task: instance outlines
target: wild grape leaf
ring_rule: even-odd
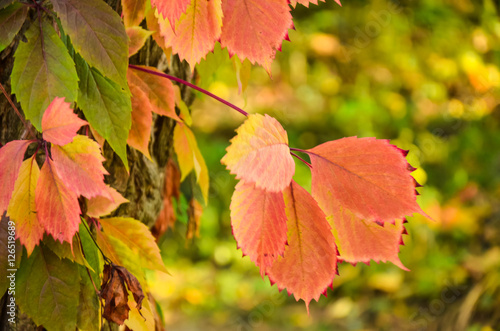
[[[129,40],[129,57],[135,54],[142,48],[149,37],[153,32],[140,28],[142,27],[136,26],[131,26],[133,27],[128,27],[126,30]]]
[[[64,98],[58,98],[56,97],[50,104],[45,111],[42,118],[42,129],[43,139],[54,144],[63,145],[70,143],[76,135],[81,126],[88,124],[88,123],[77,116],[70,107],[70,103],[64,101]]]
[[[131,218],[115,217],[117,218],[108,218],[100,220],[104,232],[120,240],[133,250],[137,255],[141,256],[141,265],[145,268],[153,269],[167,272],[160,255],[159,249],[149,229],[141,222]]]
[[[18,3],[16,3],[0,10],[0,52],[4,50],[11,43],[15,36],[19,31],[25,21],[28,10],[28,7]]]
[[[51,0],[54,10],[58,15],[65,32],[69,35],[76,50],[91,66],[96,68],[106,77],[119,84],[124,90],[128,91],[126,76],[126,72],[128,64],[128,38],[123,24],[120,17],[111,7],[101,0],[88,0],[84,1],[76,0]]]
[[[43,238],[44,230],[43,226],[39,223],[36,210],[35,199],[35,191],[40,172],[39,168],[34,156],[22,163],[15,185],[12,197],[6,214],[16,223],[16,236],[26,248],[29,258],[34,248],[40,241]]]
[[[133,147],[142,153],[150,160],[152,160],[149,151],[149,143],[151,135],[151,128],[153,120],[152,113],[152,108],[149,102],[148,102],[146,93],[135,86],[131,86],[132,98],[132,124],[127,141],[127,144]]]
[[[153,7],[152,9],[149,0],[146,4],[146,24],[149,31],[153,31],[152,37],[154,40],[163,51],[168,61],[169,60],[172,52],[171,47],[170,48],[171,43],[166,43],[164,38],[160,32],[161,30],[161,26],[169,26],[170,31],[172,31],[172,27],[167,23],[164,22],[167,20],[163,19],[159,13],[157,18],[157,12]],[[161,20],[163,23],[159,23]]]
[[[280,49],[283,39],[288,38],[288,29],[293,28],[292,18],[287,0],[270,0],[266,1],[256,0],[223,0],[222,7],[224,15],[221,35],[220,39],[222,47],[227,47],[230,54],[236,54],[241,59],[248,58],[252,64],[256,63],[261,64],[269,74],[271,69],[271,64],[275,56],[276,51]]]
[[[21,261],[22,248],[18,239],[15,242],[12,246],[12,241],[8,239],[12,234],[12,229],[15,225],[14,221],[12,221],[4,213],[0,215],[0,295],[4,295],[10,285],[10,280],[15,277],[11,269],[17,269]],[[12,257],[12,253],[13,249],[16,253],[13,259]]]
[[[241,181],[236,185],[232,198],[230,207],[231,213],[231,222],[233,234],[244,255],[248,255],[251,260],[261,269],[261,275],[282,255],[285,250],[287,238],[287,216],[285,212],[285,201],[281,192],[269,192],[256,188],[254,184]]]
[[[351,212],[343,207],[336,201],[332,201],[324,210],[332,227],[338,250],[340,255],[339,259],[354,264],[361,262],[369,264],[370,260],[377,262],[385,262],[389,261],[404,270],[409,270],[403,265],[398,256],[399,250],[399,246],[403,244],[402,236],[406,231],[403,225],[404,220],[396,220],[394,223],[389,221],[379,225],[375,222],[362,220]]]
[[[416,213],[425,214],[418,205],[416,201],[415,181],[410,173],[409,165],[401,151],[386,140],[378,140],[374,138],[366,138],[348,137],[322,144],[307,151],[312,161],[312,194],[322,209],[326,211],[330,209],[329,205],[335,199],[346,209],[350,210],[358,217],[368,221],[389,221]]]
[[[121,89],[119,85],[104,76],[97,70],[89,67],[82,57],[76,54],[75,61],[79,79],[79,86],[78,105],[82,110],[91,127],[95,129],[102,137],[106,139],[112,148],[118,155],[128,170],[128,163],[126,149],[126,143],[131,125],[131,101],[130,96]]]
[[[172,51],[180,56],[180,60],[186,60],[192,68],[204,58],[209,51],[213,50],[215,42],[219,39],[221,35],[222,15],[221,0],[213,0],[209,1],[201,0],[191,0],[185,12],[178,21],[175,27],[175,37],[172,41]],[[170,24],[164,21],[159,21],[160,24]]]
[[[83,252],[84,252],[86,260],[91,267],[89,270],[92,278],[97,285],[100,281],[100,277],[98,276],[102,273],[103,267],[103,260],[101,256],[101,253],[98,248],[88,230],[87,231],[88,226],[86,223],[85,219],[82,219],[79,228],[78,237],[79,237]]]
[[[169,117],[177,121],[181,121],[175,111],[175,97],[174,86],[170,80],[137,70],[129,69],[127,73],[127,77],[133,96],[136,91],[133,87],[137,87],[141,91],[145,93],[147,97],[144,101],[147,105],[151,107],[152,111],[160,115]],[[139,66],[152,71],[159,72],[156,68],[144,66]]]
[[[24,155],[28,147],[32,142],[25,140],[16,140],[9,142],[0,148],[0,214],[1,216],[8,207],[15,185],[24,157]]]
[[[21,104],[25,115],[40,132],[41,130],[41,121],[43,113],[55,97],[65,97],[67,103],[77,100],[78,90],[78,77],[75,69],[75,65],[63,43],[54,29],[47,21],[42,21],[43,37],[40,33],[40,28],[38,24],[32,24],[26,33],[27,43],[20,43],[16,51],[14,64],[11,76],[12,90]]]
[[[66,187],[78,195],[81,195],[89,199],[96,196],[101,195],[110,199],[112,198],[108,191],[104,182],[104,175],[109,174],[101,163],[105,160],[101,153],[99,145],[94,141],[83,135],[77,135],[72,142],[63,146],[52,146],[51,152],[54,165],[58,175]]]
[[[111,199],[107,198],[104,196],[97,196],[88,200],[87,203],[87,210],[86,214],[91,217],[97,218],[108,215],[120,206],[121,204],[129,202],[129,200],[125,199],[122,195],[113,188],[109,186],[106,186],[108,192]]]
[[[49,330],[76,330],[78,300],[75,300],[75,295],[79,293],[80,285],[80,275],[78,269],[78,265],[66,259],[61,259],[47,248],[42,245],[36,248],[28,259],[24,254],[21,265],[16,274],[16,302],[22,311],[28,315],[38,325],[42,325]]]
[[[174,149],[177,155],[181,172],[181,180],[182,182],[193,169],[196,175],[197,182],[201,190],[205,203],[208,203],[209,179],[208,170],[204,159],[200,151],[195,137],[191,130],[183,123],[177,123],[174,132]]]
[[[318,0],[294,0],[290,0],[291,5],[295,8],[297,4],[298,3],[299,3],[307,7],[309,7],[309,3],[311,3],[317,5],[318,5],[318,1]],[[342,6],[340,0],[335,0],[335,1],[338,5]],[[320,0],[319,1],[324,2],[325,2],[325,0]]]
[[[157,8],[158,12],[163,16],[163,18],[167,19],[171,25],[172,29],[175,29],[175,25],[178,20],[182,14],[186,12],[188,6],[192,0],[151,0],[151,5]]]
[[[318,300],[321,294],[325,292],[327,287],[331,285],[337,270],[337,254],[334,237],[330,225],[327,221],[325,215],[316,202],[309,193],[294,181],[283,193],[286,209],[288,235],[288,244],[285,249],[283,257],[279,257],[266,272],[272,283],[276,283],[279,289],[287,288],[288,293],[293,293],[297,301],[300,299],[304,300],[308,310],[309,302],[313,299]]]
[[[146,4],[146,0],[121,0],[122,8],[123,19],[125,27],[139,26],[145,17]]]
[[[80,285],[78,309],[77,322],[77,328],[80,330],[99,330],[100,319],[99,312],[100,308],[99,297],[95,290],[93,283],[89,277],[86,269],[82,267],[79,267],[80,279]]]
[[[226,165],[227,169],[239,179],[249,182],[255,183],[257,187],[272,192],[280,192],[290,184],[293,175],[295,171],[295,164],[290,154],[287,133],[277,120],[267,115],[251,114],[245,122],[236,130],[237,134],[231,141],[231,145],[227,149],[227,154],[222,158],[221,162]]]
[[[66,186],[64,182],[58,175],[54,165],[54,161],[47,157],[42,167],[35,191],[35,200],[38,219],[40,223],[48,234],[52,235],[54,239],[71,243],[74,235],[78,230],[80,221],[80,216],[81,211],[76,194]]]

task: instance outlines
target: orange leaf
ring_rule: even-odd
[[[146,21],[148,30],[153,31],[152,37],[163,51],[166,57],[167,61],[170,61],[171,53],[172,53],[171,48],[171,42],[166,43],[165,38],[160,32],[162,27],[168,26],[173,35],[172,27],[167,23],[163,23],[166,21],[161,16],[157,17],[156,10],[152,9],[148,1],[147,5],[146,14]]]
[[[401,151],[386,140],[378,140],[374,138],[365,138],[349,137],[325,143],[307,151],[311,158],[312,164],[312,194],[323,210],[330,210],[329,204],[335,199],[346,209],[350,210],[358,217],[367,221],[391,221],[416,213],[425,214],[418,205],[416,201],[415,181],[410,174],[412,170]]]
[[[145,16],[146,0],[121,0],[123,18],[125,27],[137,26],[141,23]]]
[[[185,13],[187,8],[191,1],[192,0],[151,0],[151,4],[158,9],[158,11],[163,17],[169,21],[173,29],[175,28],[175,24],[184,12]]]
[[[2,215],[7,208],[13,192],[15,185],[24,157],[26,151],[31,142],[26,140],[16,140],[8,143],[1,148],[0,149],[0,215]]]
[[[21,243],[26,247],[28,257],[30,256],[35,246],[38,245],[44,234],[44,229],[38,220],[35,202],[35,191],[40,172],[34,155],[32,157],[24,161],[21,166],[18,177],[16,181],[12,198],[7,211],[7,215],[16,223],[16,238],[19,238]]]
[[[138,97],[145,102],[149,103],[152,111],[160,115],[169,117],[177,121],[181,121],[175,111],[175,96],[174,87],[171,81],[162,77],[161,77],[137,70],[129,69],[127,72],[127,77],[132,94]],[[144,66],[142,67],[153,71],[159,72],[156,68]],[[145,92],[146,98],[140,98],[143,96],[138,91]],[[135,86],[138,90],[134,89]]]
[[[42,119],[42,127],[43,139],[57,145],[64,145],[70,143],[76,135],[81,126],[88,124],[88,123],[77,116],[70,107],[70,103],[64,102],[64,98],[60,98],[56,97],[47,108],[44,113]]]
[[[307,7],[309,7],[309,3],[316,4],[314,5],[318,5],[318,0],[295,0],[290,0],[291,5],[295,8],[297,4],[298,3],[299,3]],[[342,6],[340,0],[335,0],[335,1],[338,5]],[[319,0],[320,1],[325,2],[325,0]]]
[[[85,136],[77,135],[72,142],[63,146],[53,146],[51,151],[55,169],[57,170],[57,174],[68,188],[78,195],[82,195],[89,199],[98,195],[102,195],[110,199],[112,198],[108,191],[104,182],[104,175],[108,173],[101,163],[105,160],[100,151],[99,145],[94,141]]]
[[[103,216],[108,215],[122,204],[130,201],[125,199],[122,195],[113,188],[109,186],[106,186],[108,192],[112,199],[109,199],[103,196],[97,196],[88,200],[87,203],[87,210],[86,214],[91,217],[97,218]]]
[[[248,58],[253,65],[256,62],[260,64],[270,73],[271,65],[276,53],[281,47],[282,40],[288,37],[288,29],[293,28],[292,18],[287,0],[224,0],[222,4],[224,16],[221,37],[221,47],[227,47],[230,54],[236,54],[241,59]]]
[[[53,238],[62,242],[66,241],[72,244],[72,238],[79,228],[80,218],[79,216],[81,212],[76,194],[66,186],[64,181],[57,175],[53,161],[48,156],[41,170],[40,176],[37,182],[35,193],[35,202],[39,222],[44,228],[47,233],[53,236]]]
[[[237,134],[231,141],[231,145],[227,149],[227,154],[222,158],[221,162],[226,165],[232,174],[235,174],[237,179],[241,179],[247,182],[255,183],[257,187],[272,192],[279,192],[286,188],[291,182],[295,169],[295,164],[290,154],[287,133],[277,120],[267,115],[251,114],[245,122],[236,130]]]
[[[293,293],[297,301],[300,299],[304,300],[308,309],[309,303],[313,298],[317,301],[322,293],[326,292],[326,288],[331,285],[337,269],[337,255],[334,238],[329,224],[326,219],[325,215],[316,202],[309,193],[294,181],[283,193],[286,207],[288,234],[288,245],[285,249],[284,256],[279,258],[266,272],[272,283],[276,283],[279,289],[287,288],[288,293]]]
[[[131,87],[132,96],[131,100],[132,104],[132,122],[127,141],[128,144],[141,152],[150,160],[152,160],[148,149],[151,133],[152,120],[151,104],[148,102],[146,93],[135,86]]]
[[[209,51],[213,50],[215,42],[219,39],[221,34],[222,16],[221,0],[213,0],[209,1],[203,0],[191,0],[189,5],[178,21],[175,28],[176,33],[175,37],[172,41],[172,48],[173,52],[178,54],[181,60],[186,60],[190,65],[193,70],[195,65],[201,61]],[[162,20],[158,22],[162,25]],[[167,23],[163,20],[163,24]]]
[[[400,244],[403,244],[402,239],[402,235],[405,231],[402,220],[396,220],[393,225],[391,222],[386,222],[381,225],[371,221],[365,221],[357,217],[352,212],[342,207],[337,201],[332,201],[324,210],[328,217],[333,228],[338,250],[340,255],[339,259],[354,264],[361,262],[369,264],[371,258],[376,262],[385,262],[389,261],[404,270],[409,271],[401,262],[398,256]]]
[[[142,27],[136,26],[131,26],[133,27],[128,27],[126,30],[129,40],[129,57],[130,57],[138,52],[144,45],[146,41],[153,32],[140,28]]]
[[[248,255],[251,260],[261,269],[262,276],[266,271],[280,255],[284,253],[287,237],[287,220],[285,210],[285,204],[282,193],[267,192],[257,188],[252,184],[241,181],[236,186],[232,198],[230,207],[231,211],[231,221],[233,233],[239,248],[241,248],[244,255]]]

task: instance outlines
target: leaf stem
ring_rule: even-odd
[[[235,105],[221,98],[206,90],[186,81],[171,75],[151,70],[135,65],[129,64],[129,68],[145,72],[151,74],[166,78],[182,84],[190,87],[202,93],[211,97],[227,106],[232,108],[240,113],[245,116],[248,116],[248,113]]]
[[[312,165],[308,162],[304,160],[304,159],[300,157],[296,154],[292,152],[290,152],[291,155],[295,157],[299,160],[303,162],[305,164],[310,168],[312,169]],[[290,148],[291,150],[293,149],[291,148]]]
[[[92,235],[92,234],[86,223],[86,222],[82,217],[82,222],[84,225],[84,226],[89,234],[89,235],[96,246],[102,255],[106,263],[107,262],[111,262],[111,260],[103,253],[101,249]]]
[[[13,102],[9,95],[7,93],[3,85],[0,82],[0,88],[10,104],[22,122],[25,127],[29,132],[32,137],[32,138],[36,139],[36,135],[35,134],[32,130],[30,125],[26,122],[24,118],[19,111],[16,106]]]

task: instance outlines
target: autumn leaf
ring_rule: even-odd
[[[152,108],[149,102],[148,102],[146,93],[134,86],[135,87],[131,87],[132,97],[132,125],[128,135],[127,144],[133,147],[142,153],[150,160],[152,160],[149,151],[149,144],[151,133],[151,128],[153,120],[152,113]]]
[[[58,240],[61,242],[66,241],[72,244],[72,238],[79,228],[80,218],[79,216],[81,212],[76,194],[66,186],[64,181],[58,175],[54,165],[54,161],[47,157],[41,169],[35,192],[35,202],[39,222],[44,228],[47,234],[52,235],[54,239]]]
[[[326,211],[330,209],[329,205],[334,198],[344,207],[366,221],[389,221],[416,213],[425,214],[417,204],[416,199],[415,182],[409,171],[409,165],[401,151],[386,141],[373,138],[365,138],[349,137],[322,144],[306,151],[311,156],[312,166],[312,194],[322,209]]]
[[[108,215],[120,206],[121,204],[129,202],[129,200],[125,199],[122,195],[113,188],[109,186],[106,186],[107,191],[111,199],[101,195],[92,198],[87,201],[87,210],[86,214],[91,217],[97,218]]]
[[[4,50],[13,40],[15,36],[19,31],[23,24],[26,18],[28,11],[28,7],[19,3],[15,3],[0,10],[0,52]]]
[[[129,57],[135,54],[142,48],[149,37],[152,33],[152,32],[141,28],[141,27],[137,26],[127,27],[126,31],[129,39],[129,44],[128,42],[129,48]]]
[[[64,98],[55,98],[46,109],[42,118],[42,131],[43,139],[54,144],[63,145],[70,143],[76,135],[81,126],[88,124],[88,123],[77,116],[70,107],[70,103],[64,101]]]
[[[66,102],[72,102],[77,99],[78,91],[78,78],[73,61],[67,51],[65,46],[52,26],[45,19],[42,23],[42,34],[40,34],[40,28],[38,24],[32,24],[26,33],[27,43],[21,42],[15,53],[15,59],[11,77],[12,90],[21,104],[25,115],[37,129],[41,132],[41,121],[43,113],[55,97],[65,97]]]
[[[19,238],[21,244],[25,246],[29,258],[34,248],[40,241],[43,238],[44,230],[43,226],[39,223],[36,210],[35,197],[36,187],[40,172],[34,155],[32,157],[24,161],[21,166],[18,177],[16,181],[12,198],[7,211],[7,215],[16,223],[16,238]]]
[[[146,4],[146,0],[121,0],[122,8],[123,19],[125,27],[139,26],[139,25],[145,17]]]
[[[190,129],[183,123],[177,123],[174,132],[174,148],[177,155],[181,172],[181,180],[182,182],[193,169],[195,171],[197,182],[201,190],[205,203],[208,203],[208,198],[209,182],[208,171],[203,157],[199,149],[194,135]]]
[[[258,188],[253,184],[240,181],[236,186],[232,198],[230,207],[231,211],[231,223],[234,236],[244,255],[248,255],[255,264],[260,267],[262,276],[279,256],[283,255],[287,239],[287,216],[285,212],[285,204],[282,192],[268,192]]]
[[[108,173],[101,163],[105,160],[101,153],[99,145],[94,141],[85,136],[77,135],[72,142],[63,146],[52,146],[51,152],[57,174],[61,179],[65,186],[77,195],[82,195],[89,199],[96,196],[101,195],[110,199],[112,198],[108,191],[104,182],[104,175]]]
[[[104,232],[122,241],[137,254],[141,257],[141,265],[145,268],[153,269],[167,272],[160,255],[159,249],[149,229],[142,223],[132,218],[117,217],[115,218],[111,218],[101,219],[100,222]]]
[[[28,147],[32,142],[25,140],[16,140],[9,142],[0,148],[0,214],[1,216],[8,207],[15,185],[24,157],[24,155]]]
[[[163,16],[163,18],[167,19],[171,25],[172,29],[175,29],[175,24],[184,12],[185,13],[188,6],[192,0],[151,0],[151,5],[157,8],[159,13]]]
[[[298,3],[299,3],[307,7],[309,7],[310,2],[311,3],[317,5],[318,5],[318,1],[318,0],[294,0],[290,0],[291,5],[295,8],[297,4]],[[338,5],[342,6],[340,0],[335,0],[335,1]],[[325,2],[325,0],[320,0],[319,1],[324,2]]]
[[[397,220],[393,223],[388,221],[380,225],[375,222],[363,220],[357,217],[351,212],[343,207],[336,201],[331,201],[325,210],[329,221],[333,228],[334,235],[341,260],[354,264],[361,262],[369,264],[370,260],[377,262],[385,262],[389,261],[404,270],[409,271],[402,263],[399,258],[399,246],[403,243],[402,236],[406,231],[403,225],[403,220]]]
[[[78,237],[74,235],[72,244],[65,242],[59,242],[55,240],[50,236],[46,236],[43,240],[44,245],[47,247],[61,259],[65,258],[73,262],[75,262],[87,268],[93,272],[97,272],[92,267],[87,261],[80,245]]]
[[[271,70],[271,64],[275,56],[276,51],[280,49],[282,41],[288,36],[288,29],[292,28],[293,24],[289,6],[287,0],[270,0],[266,1],[256,0],[225,0],[221,3],[224,14],[221,37],[221,44],[223,48],[227,47],[230,54],[236,54],[241,59],[247,58],[252,64],[257,63],[262,65],[269,74]]]
[[[69,35],[76,51],[93,67],[100,71],[104,76],[109,78],[120,85],[124,90],[128,90],[126,75],[128,60],[127,34],[119,16],[109,5],[102,1],[98,0],[88,0],[84,1],[76,0],[51,0],[55,12],[58,14],[65,32]]]
[[[80,275],[78,269],[78,265],[66,259],[61,259],[45,246],[41,245],[40,247],[36,247],[29,258],[24,255],[19,269],[16,274],[16,302],[19,306],[22,312],[29,315],[32,320],[38,325],[42,325],[49,330],[75,330],[77,319],[78,295],[80,288]]]
[[[257,187],[272,192],[280,192],[290,184],[293,175],[295,171],[295,164],[291,156],[286,132],[277,120],[267,115],[251,114],[245,122],[236,130],[237,134],[231,141],[231,145],[227,149],[227,154],[222,158],[221,162],[226,165],[227,169],[239,179],[249,182],[255,183]]]
[[[171,32],[173,28],[168,24],[166,24],[164,19],[159,14],[157,18],[157,11],[151,7],[151,5],[148,1],[146,4],[146,22],[148,30],[153,31],[152,38],[158,45],[162,50],[165,55],[167,60],[170,61],[170,59],[172,52],[170,44],[165,42],[165,38],[161,35],[160,31],[162,30],[161,26],[168,26]],[[162,22],[160,26],[160,21]]]
[[[271,282],[276,284],[281,291],[285,287],[289,293],[293,293],[297,301],[301,299],[305,301],[307,310],[312,299],[318,300],[321,294],[325,292],[327,287],[331,285],[337,269],[337,254],[333,234],[324,214],[310,194],[293,180],[291,184],[283,193],[286,209],[288,233],[288,244],[285,249],[283,257],[279,257],[266,272]]]

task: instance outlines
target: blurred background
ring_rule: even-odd
[[[410,150],[408,160],[417,170],[412,174],[423,186],[418,202],[434,221],[418,216],[410,218],[400,255],[401,261],[412,271],[406,272],[391,264],[352,265],[343,263],[327,297],[310,303],[310,317],[304,305],[261,278],[257,267],[238,250],[231,232],[229,205],[235,181],[220,163],[234,131],[244,120],[242,115],[200,94],[192,107],[195,134],[210,171],[210,201],[201,218],[200,237],[186,242],[187,201],[180,199],[177,223],[159,241],[163,257],[171,276],[158,273],[148,274],[168,330],[482,330],[500,330],[500,31],[499,0],[413,0],[403,1],[377,0],[345,0],[341,8],[331,0],[308,9],[300,5],[293,11],[295,25],[272,66],[272,80],[262,68],[240,68],[242,80],[249,74],[247,90],[240,94],[233,61],[218,47],[199,67],[200,85],[252,113],[267,113],[277,118],[288,132],[291,147],[306,149],[327,141],[349,136],[387,138],[398,147]],[[297,162],[295,179],[306,188],[310,188],[310,175],[307,167]]]

